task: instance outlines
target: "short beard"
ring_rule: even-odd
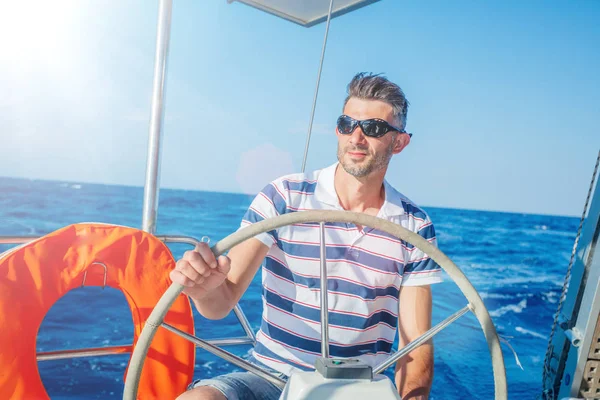
[[[345,161],[343,156],[349,151],[357,150],[366,151],[366,148],[357,147],[349,145],[346,149],[342,149],[338,143],[337,159],[347,173],[357,178],[362,178],[372,173],[386,168],[393,154],[393,149],[395,144],[395,140],[390,143],[385,153],[367,159],[364,165],[356,165]],[[366,157],[370,157],[369,153]]]

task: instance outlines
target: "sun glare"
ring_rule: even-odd
[[[59,66],[68,55],[68,50],[77,38],[78,34],[76,31],[77,25],[74,20],[75,11],[81,8],[81,2],[76,0],[2,0],[0,4],[0,58],[2,66],[17,73],[20,69],[35,68],[38,64]]]

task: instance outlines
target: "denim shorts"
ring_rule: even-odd
[[[282,392],[280,388],[250,372],[235,372],[207,379],[196,380],[189,385],[188,389],[204,386],[208,386],[213,387],[218,390],[229,400],[278,400]],[[266,366],[251,356],[247,361],[259,366],[282,379],[287,380],[287,376]]]

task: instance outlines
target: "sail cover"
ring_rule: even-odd
[[[326,21],[329,9],[330,0],[228,0],[228,3],[239,2],[288,20],[303,26],[308,27]],[[333,5],[332,14],[332,18],[339,16],[376,2],[380,0],[335,0]]]

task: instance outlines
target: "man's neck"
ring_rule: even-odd
[[[348,211],[361,212],[376,215],[383,204],[385,199],[385,194],[383,184],[385,174],[385,170],[376,171],[368,176],[360,178],[355,177],[346,172],[339,163],[335,172],[334,184],[338,199],[342,208]]]

